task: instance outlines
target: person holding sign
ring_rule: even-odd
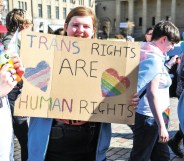
[[[12,124],[12,120],[10,106],[8,101],[7,94],[16,86],[17,82],[16,80],[17,76],[22,77],[22,76],[24,72],[25,71],[23,67],[20,59],[16,56],[12,56],[11,59],[13,63],[14,68],[11,67],[13,66],[9,64],[5,64],[0,70],[0,160],[3,161],[13,161],[14,147],[13,149],[14,141]],[[3,45],[1,44],[0,44],[1,46]]]
[[[169,115],[170,109],[169,110],[170,103],[169,92],[169,88],[171,84],[171,79],[164,63],[165,63],[168,55],[164,54],[174,47],[174,44],[179,42],[180,38],[180,34],[178,29],[172,22],[166,21],[161,21],[155,25],[152,35],[152,41],[144,43],[141,48],[141,60],[139,68],[138,85],[138,91],[140,95],[140,99],[139,104],[136,110],[135,119],[135,124],[133,132],[133,147],[131,152],[129,161],[149,161],[147,160],[156,161],[170,161],[170,155],[168,146],[167,142],[169,139],[169,135],[167,129],[169,119]]]
[[[31,30],[32,26],[32,18],[28,13],[28,12],[22,9],[14,9],[8,13],[6,17],[6,26],[8,31],[4,38],[3,38],[2,42],[4,46],[7,53],[11,53],[13,50],[19,54],[20,44],[21,46],[20,41],[18,38],[20,31],[25,30]],[[23,161],[27,161],[28,155],[27,145],[28,139],[28,128],[27,117],[13,116],[14,108],[15,101],[20,93],[23,86],[23,82],[21,79],[18,83],[8,95],[8,97],[12,114],[12,118],[14,133],[18,140],[20,144],[21,150],[21,160]],[[13,44],[13,42],[14,41],[17,43]]]
[[[57,161],[61,160],[66,161],[101,161],[106,160],[106,152],[109,148],[111,136],[111,124],[109,123],[88,122],[84,121],[70,120],[56,119],[31,117],[30,120],[29,132],[28,145],[28,161]],[[96,37],[95,31],[96,29],[96,19],[95,15],[91,9],[83,6],[75,8],[71,10],[66,19],[64,28],[64,32],[67,36],[83,38],[92,39]],[[137,95],[135,94],[132,100],[134,105],[136,105],[138,101]]]

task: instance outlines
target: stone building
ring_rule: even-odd
[[[5,20],[5,17],[8,11],[10,11],[14,8],[19,8],[27,10],[32,16],[33,18],[33,25],[34,23],[33,31],[40,32],[49,33],[47,32],[52,32],[52,31],[64,26],[64,22],[67,15],[70,11],[73,8],[77,6],[82,5],[90,7],[94,9],[95,9],[95,0],[3,0],[6,1],[8,10],[7,11],[2,18],[2,20]]]
[[[169,20],[173,22],[179,28],[180,32],[184,32],[184,9],[183,11],[184,4],[184,0],[96,0],[96,11],[99,23],[98,27],[98,31],[101,31],[104,27],[104,23],[109,22],[110,24],[109,34],[112,35],[120,33],[131,23],[133,24],[132,28],[129,29],[129,34],[136,38],[141,37],[145,32],[147,28],[147,27],[154,26],[158,21],[163,20]]]
[[[4,0],[0,0],[0,40],[2,38],[7,31],[7,29],[5,25],[4,26],[1,20],[5,11],[6,7],[5,9],[5,5],[3,1]]]

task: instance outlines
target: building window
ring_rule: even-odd
[[[139,17],[139,26],[142,26],[142,17]]]
[[[91,5],[91,0],[89,0],[89,8]]]
[[[66,2],[66,0],[63,0],[63,2]]]
[[[19,9],[22,9],[27,10],[27,3],[28,2],[18,1],[18,5]]]
[[[38,16],[41,17],[42,17],[42,4],[38,4]]]
[[[73,3],[73,0],[70,0],[70,3]]]
[[[66,19],[67,11],[66,13],[66,8],[64,6],[63,11],[63,19]]]
[[[21,2],[19,0],[18,3],[19,9],[21,9]]]
[[[59,19],[59,7],[57,5],[55,8],[56,15],[56,19]]]
[[[25,10],[27,10],[27,2],[25,2]]]
[[[51,6],[49,5],[47,5],[47,18],[51,19]]]
[[[152,17],[152,26],[156,25],[155,24],[155,17]]]

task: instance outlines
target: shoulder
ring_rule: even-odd
[[[152,71],[151,74],[152,72],[155,73],[159,72],[162,68],[163,64],[164,64],[161,57],[155,54],[148,54],[146,59],[140,62],[139,67],[140,70],[145,70],[150,71],[148,70]]]
[[[154,46],[149,42],[145,42],[144,44],[143,42],[141,47],[140,54],[140,60],[141,62],[144,61],[147,63],[152,63],[150,64],[155,65],[159,64],[158,65],[162,64],[163,60],[162,62],[163,58],[161,56],[162,54],[159,48]]]
[[[2,42],[5,48],[7,48],[7,47],[13,36],[13,34],[9,33],[8,32],[2,40]]]

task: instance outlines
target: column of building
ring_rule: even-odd
[[[1,5],[0,10],[0,25],[2,22],[2,8],[4,7],[3,2],[3,0],[0,0],[0,7]]]
[[[32,13],[33,22],[34,26],[33,27],[33,31],[37,31],[38,32],[39,31],[39,27],[40,23],[36,20],[36,17],[38,17],[38,2],[34,0],[31,0],[32,7],[31,5],[32,9],[31,8],[32,12],[31,15]]]
[[[63,7],[62,3],[63,5],[63,0],[59,0],[59,6],[58,4],[59,10],[59,19],[62,20],[63,20],[63,9],[62,5]]]
[[[9,3],[8,6],[10,12],[13,8],[15,8],[14,5],[13,1],[14,2],[13,0],[9,0],[8,3]]]
[[[121,7],[121,0],[116,0],[116,23],[115,21],[116,25],[115,24],[116,28],[116,33],[119,33],[120,31],[119,27],[120,21],[120,17],[121,17],[120,13]],[[128,18],[130,22],[134,22],[134,0],[127,0],[128,2]]]
[[[130,35],[134,34],[133,33],[134,18],[134,0],[128,0],[128,17],[129,21],[128,26],[128,30],[127,34]]]
[[[43,14],[42,18],[43,28],[43,32],[46,33],[48,32],[48,17],[47,12],[48,14],[47,10],[47,6],[52,4],[51,3],[51,2],[46,0],[42,0],[42,16]]]
[[[175,23],[175,19],[176,11],[176,0],[172,0],[171,3],[171,20],[174,24]]]
[[[142,31],[144,34],[148,26],[147,25],[147,8],[148,2],[147,0],[143,0],[142,3]],[[120,13],[121,7],[121,0],[116,0],[116,33],[120,32],[119,31],[120,17],[121,17]],[[127,0],[128,2],[128,17],[129,21],[135,22],[134,21],[134,0]],[[161,0],[157,0],[156,3],[156,13],[155,17],[156,15],[155,23],[158,23],[161,19],[161,9],[162,5]],[[176,0],[172,0],[171,3],[171,20],[174,24],[175,23],[176,13]]]
[[[68,13],[69,13],[71,9],[70,8],[70,2],[68,1],[66,2],[66,6],[67,10],[66,8],[67,12],[66,15],[68,15]]]
[[[119,25],[120,23],[120,15],[121,17],[120,13],[121,5],[120,6],[121,2],[120,4],[121,1],[120,0],[116,0],[116,23],[115,21],[116,25],[115,23],[116,29],[116,33],[119,33],[120,31]]]
[[[142,33],[145,33],[147,28],[147,0],[143,0],[143,4],[142,17]]]
[[[51,1],[51,19],[55,19],[56,17],[55,10],[55,6],[56,2],[52,0]],[[57,2],[58,4],[58,1]]]
[[[46,0],[42,0],[42,19],[45,19],[43,20],[47,19],[47,6],[48,2]],[[50,3],[49,4],[50,6]]]
[[[156,9],[156,23],[158,23],[161,19],[161,0],[157,0]]]
[[[134,22],[134,0],[128,0],[128,18],[130,22]]]

